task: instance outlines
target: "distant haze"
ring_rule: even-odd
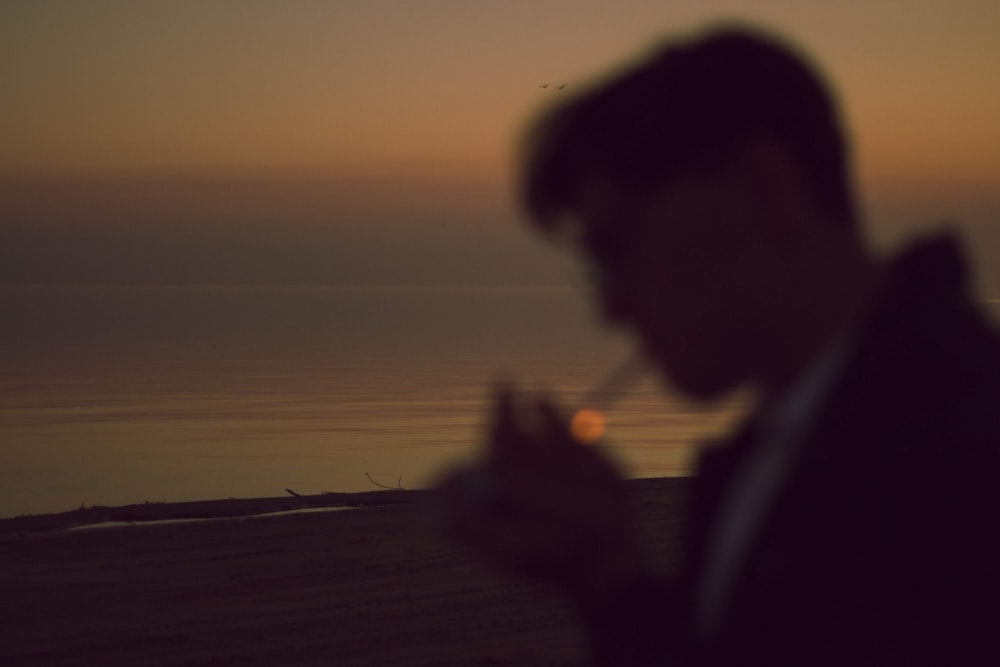
[[[517,218],[509,198],[495,186],[459,179],[443,184],[439,182],[304,180],[90,180],[82,181],[21,181],[0,187],[0,283],[210,283],[487,285],[564,284],[573,279],[566,257],[533,238]]]
[[[743,17],[785,34],[815,58],[839,92],[873,240],[883,247],[937,220],[961,221],[980,268],[982,291],[1000,294],[1000,88],[995,84],[1000,65],[1000,2],[875,0],[865,3],[719,2],[643,0],[566,0],[491,2],[390,0],[276,3],[263,0],[167,2],[33,0],[0,4],[0,251],[0,282],[182,282],[428,284],[562,284],[576,279],[567,261],[526,234],[512,197],[513,148],[526,119],[648,48],[664,35],[695,28],[720,17]]]
[[[0,283],[216,283],[434,285],[558,285],[574,282],[577,274],[567,253],[548,246],[520,218],[509,190],[493,183],[461,178],[421,180],[379,179],[181,179],[164,177],[153,179],[75,179],[8,180],[0,189]],[[869,235],[877,248],[889,249],[917,234],[953,221],[962,234],[979,271],[982,294],[1000,296],[1000,195],[985,188],[966,185],[948,188],[917,183],[909,186],[873,186],[865,191]]]

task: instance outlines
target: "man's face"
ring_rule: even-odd
[[[753,375],[755,349],[760,341],[762,306],[766,301],[768,259],[756,233],[752,211],[731,178],[723,174],[678,180],[651,194],[632,195],[596,179],[589,183],[581,207],[584,252],[592,261],[598,276],[598,287],[606,318],[634,330],[646,352],[679,389],[697,398],[711,399],[741,384]]]

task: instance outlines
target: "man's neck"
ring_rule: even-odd
[[[882,267],[866,255],[860,254],[846,261],[835,264],[836,270],[819,271],[812,280],[803,281],[798,303],[791,299],[787,319],[780,328],[781,333],[773,339],[776,346],[771,357],[772,364],[762,375],[762,407],[767,407],[790,390],[830,347],[846,337],[864,321],[882,291],[883,275]]]

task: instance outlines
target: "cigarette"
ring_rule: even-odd
[[[601,409],[608,409],[626,395],[634,386],[639,377],[643,367],[640,357],[636,354],[628,357],[616,366],[599,382],[583,395],[580,404],[582,408]]]
[[[606,422],[603,411],[608,409],[631,390],[639,376],[642,369],[641,359],[636,355],[624,360],[584,395],[580,403],[581,407],[573,415],[568,424],[568,430],[572,439],[581,444],[593,444],[601,440],[606,430]]]

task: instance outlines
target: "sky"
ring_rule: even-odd
[[[566,281],[567,264],[524,233],[510,193],[518,132],[535,112],[559,100],[558,84],[572,91],[666,37],[723,18],[747,20],[768,27],[800,44],[825,71],[841,99],[872,238],[886,246],[936,220],[959,220],[988,284],[1000,288],[1000,155],[1000,39],[1000,4],[989,1],[758,2],[537,0],[359,0],[271,2],[261,0],[37,1],[0,3],[0,212],[0,282],[279,282],[524,284]]]

